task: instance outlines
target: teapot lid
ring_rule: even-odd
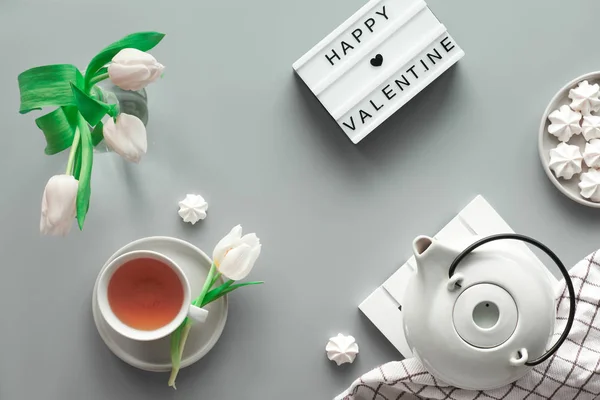
[[[511,294],[501,287],[493,284],[484,283],[475,285],[468,288],[460,294],[455,303],[452,317],[454,326],[460,337],[471,345],[478,348],[493,348],[499,346],[512,337],[517,326],[518,316],[517,306]]]

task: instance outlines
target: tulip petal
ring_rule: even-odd
[[[142,121],[137,117],[129,114],[121,113],[117,119],[117,123],[121,123],[120,130],[128,136],[136,150],[144,154],[147,152],[147,136],[146,129]]]
[[[260,254],[261,250],[261,245],[258,245],[251,250],[248,256],[247,262],[239,268],[238,273],[235,280],[240,280],[245,278],[249,275],[253,268]],[[232,279],[234,278],[229,278]]]
[[[149,68],[143,64],[133,65],[128,65],[112,63],[108,67],[108,72],[110,80],[117,86],[125,90],[140,90],[149,84],[148,80],[151,78],[152,74]]]
[[[44,190],[42,201],[41,211],[40,228],[40,232],[45,235],[50,234],[52,228],[48,222],[48,209],[49,207],[47,197],[47,190]]]
[[[73,176],[67,175],[59,175],[51,177],[45,188],[42,200],[40,227],[41,234],[60,235],[64,236],[69,233],[76,215],[76,200],[78,187],[78,183]]]
[[[140,161],[142,155],[147,152],[147,135],[145,127],[142,121],[138,118],[129,114],[121,113],[117,118],[116,124],[111,117],[108,119],[103,128],[103,132],[104,140],[111,149],[121,156],[129,161],[137,163]]]
[[[111,63],[108,67],[109,77],[114,84],[125,90],[140,90],[160,77],[164,68],[163,64],[158,63],[156,59],[151,55],[133,48],[127,48],[122,50],[113,58]]]
[[[255,233],[251,233],[243,236],[240,240],[241,243],[244,243],[248,245],[253,248],[260,245],[260,241],[256,234]]]
[[[112,60],[113,63],[128,65],[143,64],[150,65],[155,63],[158,61],[151,54],[134,48],[125,48],[115,55]]]
[[[151,75],[148,79],[149,84],[150,83],[154,82],[158,79],[159,79],[163,72],[165,68],[162,64],[158,63],[156,63],[156,65],[151,68],[150,67]]]
[[[238,280],[243,278],[243,272],[248,269],[248,266],[252,250],[252,248],[245,243],[230,250],[223,259],[219,267],[219,272],[229,279],[234,280]]]
[[[242,233],[242,229],[241,225],[237,225],[224,237],[218,242],[213,251],[213,262],[218,266],[224,258],[226,253],[237,243],[238,243],[241,238]]]

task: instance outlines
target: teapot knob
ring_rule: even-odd
[[[525,365],[528,361],[529,357],[528,352],[526,348],[522,348],[509,360],[510,364],[515,367],[519,367]]]
[[[462,287],[462,283],[464,279],[464,275],[460,273],[455,273],[449,280],[447,284],[447,287],[448,291],[454,291]]]

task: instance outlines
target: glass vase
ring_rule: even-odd
[[[117,104],[119,109],[119,113],[124,113],[138,117],[146,127],[149,118],[148,111],[147,93],[145,89],[137,91],[132,91],[124,90],[115,85],[108,79],[95,84],[94,93],[100,101],[109,104]],[[95,148],[96,152],[102,153],[111,151],[103,139]],[[111,116],[107,116],[103,120],[104,123]]]

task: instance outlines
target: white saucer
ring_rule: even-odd
[[[548,165],[550,159],[549,152],[559,144],[559,140],[547,131],[550,122],[548,119],[549,114],[558,109],[563,105],[568,105],[572,102],[568,97],[570,89],[576,87],[578,83],[584,80],[588,80],[590,84],[600,83],[600,71],[586,74],[579,77],[566,84],[563,88],[559,90],[550,102],[542,117],[538,135],[538,148],[543,167],[549,179],[564,195],[577,202],[584,205],[595,208],[600,208],[600,203],[593,202],[582,197],[578,185],[580,181],[579,175],[575,175],[572,179],[568,180],[561,178],[556,178]],[[567,144],[577,145],[583,153],[586,142],[582,134],[573,137]],[[585,163],[582,163],[583,170],[582,173],[586,172],[588,168]]]
[[[101,337],[110,350],[119,358],[130,365],[143,370],[154,372],[166,372],[171,370],[170,349],[169,337],[149,342],[138,342],[125,338],[112,329],[104,320],[98,308],[96,297],[98,283],[97,279],[93,292],[92,308],[94,321]],[[106,268],[109,262],[126,252],[138,250],[150,250],[158,252],[170,258],[181,267],[190,281],[192,293],[192,297],[199,295],[212,262],[208,256],[198,248],[183,240],[167,237],[150,237],[135,241],[125,246],[112,255],[102,269]],[[226,322],[228,310],[227,296],[225,296],[205,307],[210,312],[207,321],[203,324],[194,326],[190,332],[181,363],[181,368],[185,368],[199,360],[212,349],[221,335]]]

